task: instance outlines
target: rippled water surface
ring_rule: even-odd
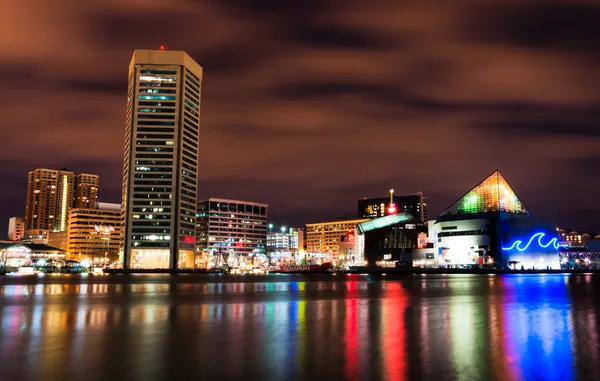
[[[492,276],[470,275],[387,277],[372,278],[358,275],[237,277],[233,276],[46,276],[38,278],[0,277],[0,380],[13,380],[318,380],[600,380],[600,275],[522,275]]]

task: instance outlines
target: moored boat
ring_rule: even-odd
[[[278,273],[325,273],[330,272],[333,266],[329,263],[325,263],[323,264],[296,265],[282,265],[279,269]]]

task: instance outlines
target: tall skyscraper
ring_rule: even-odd
[[[195,224],[197,201],[199,132],[200,122],[200,94],[202,75],[202,68],[185,51],[157,50],[136,50],[130,62],[127,104],[124,165],[122,189],[122,244],[124,268],[190,268],[194,266]]]
[[[74,183],[75,177],[74,173],[66,169],[57,170],[45,169],[36,169],[29,172],[28,179],[25,220],[25,230],[41,230],[62,231],[66,230],[68,222],[68,211],[73,206],[74,190]]]
[[[41,230],[54,231],[66,231],[68,226],[68,213],[71,208],[95,208],[97,204],[99,176],[90,174],[77,174],[65,168],[58,170],[39,168],[29,172],[28,177],[25,222],[25,235],[32,235],[37,236]]]
[[[99,177],[98,175],[88,174],[77,174],[75,177],[75,197],[73,205],[73,208],[95,208],[98,201]]]

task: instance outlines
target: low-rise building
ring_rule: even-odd
[[[272,225],[269,225],[269,232],[267,235],[267,253],[272,261],[297,261],[303,257],[304,251],[304,228],[288,228],[283,226],[279,229],[272,231]]]
[[[19,267],[26,266],[31,266],[41,259],[48,260],[62,261],[65,260],[65,251],[60,249],[43,244],[26,244],[9,241],[0,242],[0,265],[5,267],[10,271],[16,271]]]
[[[67,240],[67,252],[70,259],[78,260],[89,259],[93,264],[104,263],[111,263],[118,259],[119,246],[121,227],[121,212],[119,204],[99,203],[98,208],[92,209],[72,209],[69,213]]]
[[[225,263],[234,268],[244,268],[260,262],[266,262],[267,224],[268,204],[247,201],[217,198],[209,198],[198,203],[196,235],[196,266],[205,268],[216,267],[221,263]]]
[[[364,222],[368,221],[368,219],[354,219],[352,220],[340,220],[324,222],[312,223],[306,225],[307,254],[310,258],[317,258],[327,262],[331,261],[335,264],[340,264],[348,260],[347,255],[349,249],[346,245],[342,244],[347,238],[349,242],[351,236],[358,237],[359,233],[357,229],[358,224]],[[350,254],[355,258],[362,257],[362,252]],[[352,241],[355,245],[360,245],[359,239]],[[360,250],[359,246],[358,248],[354,250]]]
[[[20,241],[24,236],[24,217],[12,217],[9,219],[8,238],[11,241]]]
[[[382,262],[397,263],[405,265],[412,265],[412,250],[419,248],[419,234],[426,229],[423,224],[417,224],[415,218],[411,213],[405,212],[393,214],[364,222],[358,225],[359,232],[364,235],[365,244],[365,257],[369,264],[373,265]]]
[[[557,228],[556,230],[558,234],[559,238],[559,243],[561,247],[572,248],[585,248],[589,242],[592,238],[590,234],[573,231],[565,230],[567,229]]]
[[[51,231],[44,229],[25,229],[23,239],[22,237],[21,242],[26,243],[47,244],[48,235]]]

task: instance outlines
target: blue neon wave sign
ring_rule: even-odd
[[[526,245],[522,246],[523,242],[522,240],[518,240],[514,241],[512,245],[506,248],[504,247],[501,249],[504,251],[509,251],[515,249],[521,252],[525,251],[529,248],[537,237],[537,244],[542,248],[546,248],[551,247],[557,250],[559,247],[558,238],[552,238],[545,244],[542,243],[542,239],[546,234],[540,232],[532,235]]]

